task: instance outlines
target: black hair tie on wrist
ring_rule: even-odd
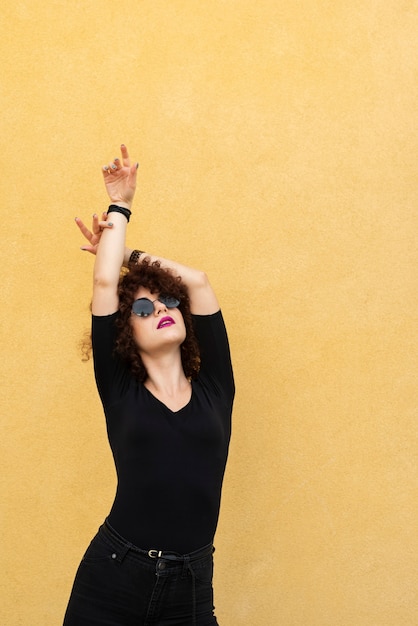
[[[111,204],[108,209],[107,213],[115,212],[120,213],[126,217],[128,223],[131,215],[131,211],[129,209],[113,204]]]

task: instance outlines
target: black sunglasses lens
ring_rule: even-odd
[[[147,298],[141,298],[133,302],[132,308],[132,312],[136,315],[141,317],[145,317],[150,315],[154,311],[154,306],[152,302]]]
[[[158,299],[168,308],[175,308],[179,306],[180,302],[177,298],[170,296],[162,296]]]
[[[154,310],[154,303],[147,298],[141,298],[133,302],[132,308],[132,312],[136,315],[140,317],[146,317],[152,314]],[[179,306],[180,302],[177,298],[170,296],[161,296],[158,300],[162,303],[168,308],[175,308]]]

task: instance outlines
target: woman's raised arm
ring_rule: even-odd
[[[186,266],[175,261],[152,255],[142,251],[140,255],[137,259],[137,262],[146,257],[151,259],[151,261],[159,261],[162,267],[169,270],[175,275],[181,277],[182,281],[187,287],[189,292],[191,312],[196,315],[209,315],[217,312],[220,309],[216,295],[205,272]],[[124,265],[128,267],[133,250],[126,247],[124,255]]]

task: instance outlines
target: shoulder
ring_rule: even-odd
[[[203,330],[212,328],[214,329],[220,326],[225,326],[223,316],[221,310],[219,310],[214,313],[201,315],[196,314],[192,314],[192,318],[195,329],[201,329]]]
[[[118,318],[120,314],[119,310],[109,315],[98,315],[92,314],[92,322],[96,325],[104,325],[112,323]]]
[[[203,342],[210,344],[213,340],[216,344],[219,340],[224,343],[228,341],[226,327],[221,310],[219,310],[215,313],[206,315],[193,315],[192,317],[194,330],[198,339],[199,343]]]
[[[91,337],[94,355],[102,354],[112,350],[117,334],[116,322],[119,316],[119,311],[110,315],[100,316],[92,315],[91,322]]]
[[[107,315],[101,316],[92,314],[91,318],[92,330],[93,333],[105,333],[115,328],[116,322],[120,315],[119,311],[115,311],[117,312]]]

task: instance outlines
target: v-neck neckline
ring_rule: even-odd
[[[176,410],[171,409],[170,407],[161,400],[151,391],[143,383],[143,386],[146,391],[153,399],[156,402],[168,411],[170,414],[175,415],[180,413],[183,411],[191,404],[193,396],[193,384],[191,381],[190,388],[190,396],[186,403],[183,406]]]

